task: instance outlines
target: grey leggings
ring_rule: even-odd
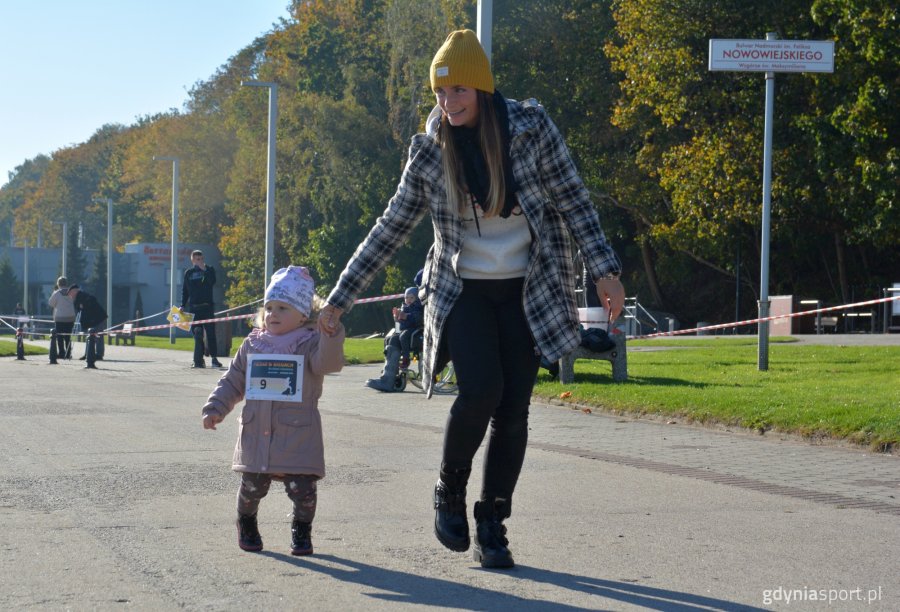
[[[285,475],[279,480],[283,480],[286,493],[293,503],[293,518],[302,522],[312,523],[315,515],[317,502],[317,476],[300,474]],[[261,499],[267,495],[273,478],[273,474],[244,472],[241,475],[241,483],[237,498],[237,510],[239,515],[256,515]]]

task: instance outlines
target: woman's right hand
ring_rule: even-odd
[[[330,304],[328,304],[320,311],[318,319],[318,328],[320,332],[332,337],[337,331],[343,311],[344,310]]]

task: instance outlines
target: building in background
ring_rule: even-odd
[[[112,262],[112,304],[111,323],[115,325],[135,318],[135,311],[140,310],[142,316],[165,313],[145,323],[149,325],[166,323],[165,316],[169,310],[170,256],[170,243],[133,243],[125,245],[123,253],[114,252]],[[62,268],[62,248],[39,248],[29,247],[27,251],[28,259],[28,314],[36,318],[52,318],[52,311],[47,302]],[[220,263],[220,253],[214,245],[187,243],[178,246],[176,277],[176,305],[180,305],[183,273],[191,264],[190,255],[194,249],[203,250],[207,264],[215,267],[219,278],[214,291],[216,310],[224,309],[224,276]],[[25,247],[0,247],[0,260],[7,256],[17,277],[18,287],[0,287],[0,292],[20,291],[24,281]],[[70,275],[69,280],[82,286],[91,293],[104,296],[100,301],[105,306],[105,278],[101,287],[95,287],[87,278],[74,278]],[[83,250],[86,274],[90,274],[95,268],[99,251],[92,249]],[[168,335],[168,330],[159,330],[158,335]]]

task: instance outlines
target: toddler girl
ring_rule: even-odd
[[[296,555],[312,554],[311,527],[317,504],[317,481],[325,475],[322,425],[317,403],[322,391],[324,374],[341,371],[343,364],[343,327],[333,336],[320,334],[310,322],[314,293],[314,283],[305,267],[289,266],[274,273],[265,293],[260,325],[247,337],[202,409],[204,429],[214,429],[243,398],[247,400],[241,411],[232,469],[242,474],[237,500],[238,545],[244,551],[261,551],[263,546],[257,523],[257,512],[260,501],[267,493],[273,479],[282,481],[293,506],[291,554]]]

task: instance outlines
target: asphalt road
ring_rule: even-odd
[[[0,520],[0,610],[309,610],[900,610],[897,546],[900,541],[900,458],[851,449],[816,446],[792,440],[634,420],[546,405],[532,406],[530,449],[507,527],[517,566],[511,571],[483,571],[469,555],[444,550],[432,535],[431,493],[440,456],[443,423],[452,397],[425,398],[419,391],[385,395],[363,388],[364,379],[378,374],[375,366],[352,366],[326,380],[321,406],[326,430],[327,477],[320,484],[319,509],[313,532],[316,554],[301,559],[289,555],[290,501],[276,485],[260,507],[260,524],[266,550],[258,555],[237,549],[234,521],[237,476],[229,470],[236,429],[234,414],[215,432],[202,430],[199,409],[221,372],[189,369],[190,353],[112,346],[96,371],[85,370],[77,360],[49,366],[46,358],[0,360]],[[475,474],[469,491],[478,491],[481,475]]]

